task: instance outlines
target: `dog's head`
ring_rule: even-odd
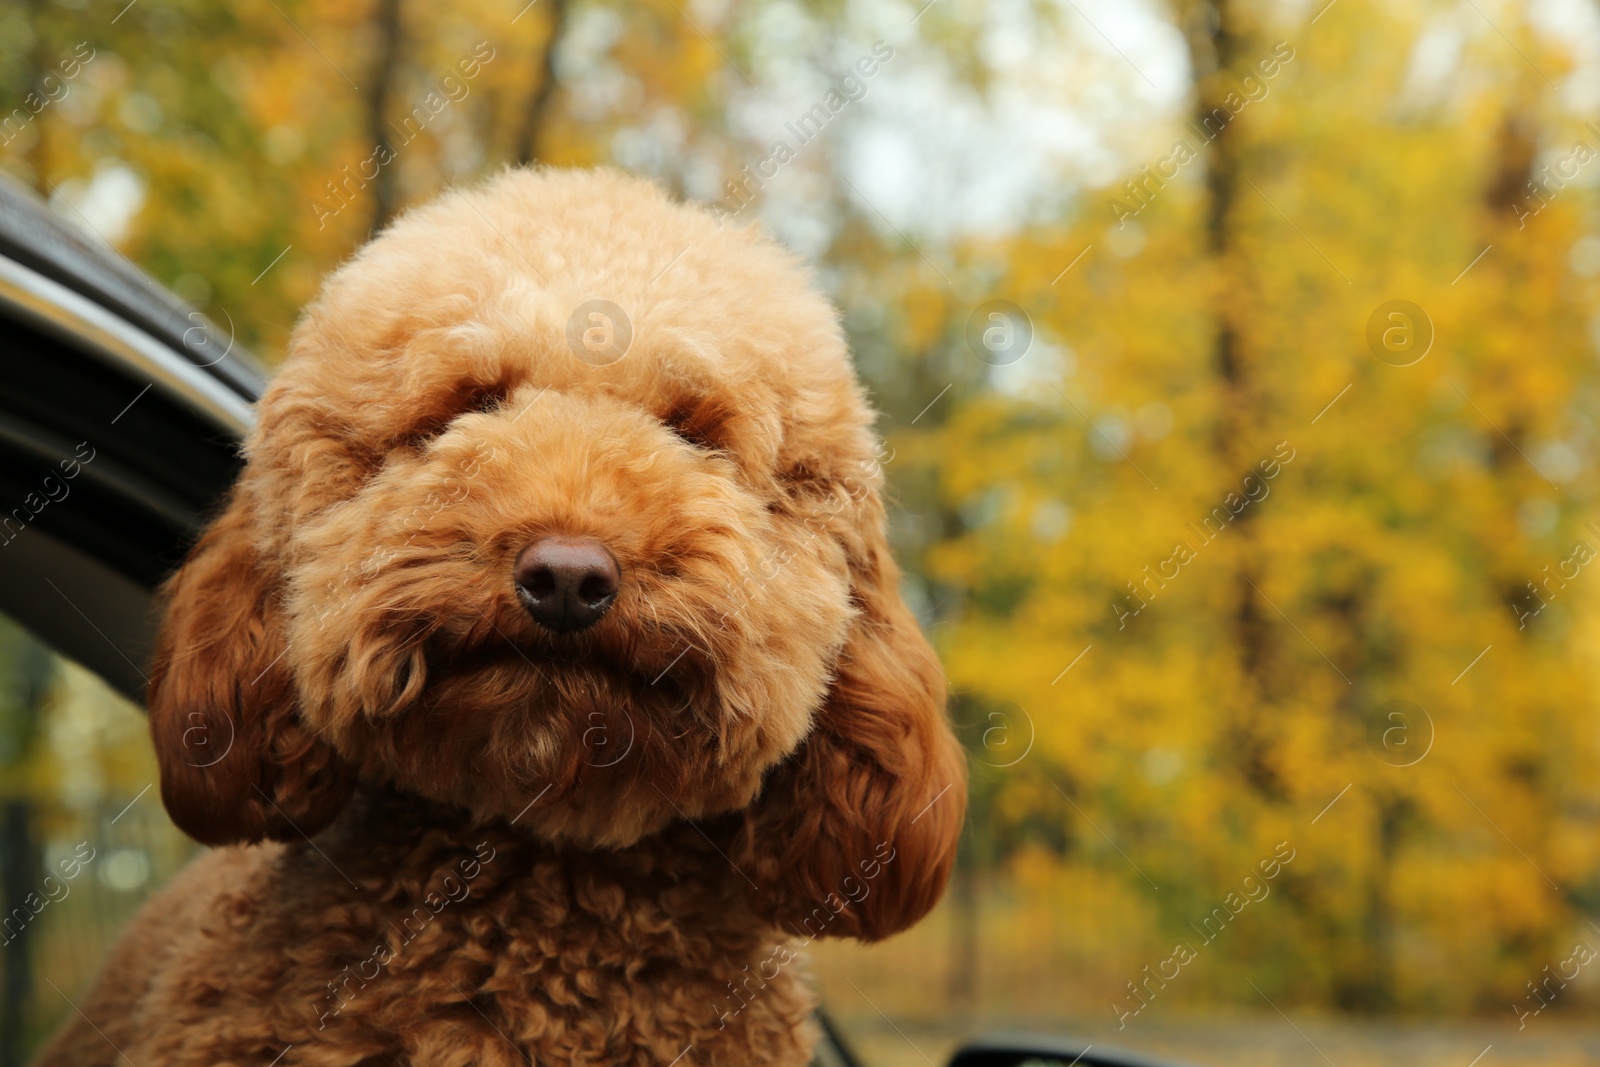
[[[882,455],[834,313],[793,258],[753,230],[720,227],[708,211],[672,202],[651,184],[611,173],[519,171],[409,213],[334,275],[297,327],[285,365],[260,403],[245,470],[228,504],[167,587],[167,607],[151,681],[150,708],[167,810],[188,833],[209,844],[313,835],[336,815],[356,783],[397,787],[579,848],[628,846],[679,818],[712,820],[775,919],[791,921],[828,897],[845,905],[833,932],[881,937],[931,908],[947,875],[964,806],[964,768],[943,716],[943,682],[933,655],[898,596],[879,497]]]

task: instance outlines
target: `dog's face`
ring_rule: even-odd
[[[796,787],[823,755],[813,730],[847,735],[852,712],[874,733],[874,713],[843,706],[850,670],[892,672],[860,683],[915,693],[893,697],[903,736],[873,742],[924,750],[924,764],[956,780],[931,654],[899,602],[883,537],[879,451],[835,316],[792,258],[753,231],[720,228],[708,212],[671,202],[650,184],[608,173],[514,173],[406,216],[332,277],[297,329],[286,364],[265,396],[234,498],[174,580],[151,686],[152,715],[169,811],[194,836],[213,842],[312,832],[333,817],[354,782],[394,786],[579,847],[629,845],[673,820],[749,810],[747,837],[760,833],[757,797],[786,760]],[[862,767],[887,789],[902,767]]]

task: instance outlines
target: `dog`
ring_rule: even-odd
[[[916,923],[941,896],[965,814],[965,762],[946,718],[944,675],[906,605],[886,538],[881,447],[836,314],[796,258],[754,228],[730,226],[641,179],[607,171],[514,170],[406,213],[331,276],[299,321],[245,446],[245,467],[224,506],[166,586],[147,704],[166,811],[209,850],[141,911],[110,956],[97,985],[38,1060],[40,1067],[278,1065],[805,1065],[818,1032],[803,946],[817,936],[878,940]]]

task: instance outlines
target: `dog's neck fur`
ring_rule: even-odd
[[[542,841],[502,820],[478,822],[458,808],[385,787],[359,789],[338,821],[301,850],[309,863],[321,858],[332,882],[353,881],[365,893],[368,887],[386,896],[401,882],[425,900],[427,891],[443,891],[462,898],[456,904],[478,899],[491,889],[497,895],[517,895],[532,874],[548,863],[570,871],[573,884],[584,882],[598,888],[612,884],[630,896],[654,895],[677,886],[692,886],[724,916],[730,908],[759,925],[743,902],[743,877],[703,829],[681,821],[628,847],[610,849],[591,849]],[[444,879],[452,875],[461,888],[445,887]]]
[[[791,939],[755,915],[743,876],[699,827],[681,822],[628,848],[591,851],[542,843],[501,822],[475,823],[457,810],[387,790],[365,790],[327,832],[283,851],[281,875],[298,886],[315,881],[320,908],[301,906],[279,912],[286,943],[316,945],[320,956],[313,1017],[317,1031],[374,1027],[401,1004],[412,1015],[432,1002],[442,1012],[467,1000],[507,1035],[554,1021],[579,1030],[594,1026],[595,1019],[627,1020],[637,1005],[645,1031],[679,1032],[723,1044],[731,1062],[804,1063],[812,1034],[807,1018],[815,1002]],[[783,1034],[781,1054],[769,1061],[746,1044]],[[575,969],[603,977],[576,989],[569,978]],[[506,945],[522,945],[516,960],[503,958]],[[618,1037],[608,1033],[601,1042],[608,1050]]]
[[[428,1064],[602,1063],[622,1067],[804,1067],[818,1033],[810,1018],[817,1002],[793,943],[755,914],[750,887],[698,827],[681,822],[630,848],[595,852],[549,845],[503,823],[478,824],[453,809],[385,790],[363,790],[334,825],[311,841],[211,850],[148,908],[136,935],[112,955],[102,989],[135,991],[131,1002],[95,994],[82,1017],[105,1021],[68,1026],[44,1054],[40,1067],[112,1067],[117,1064],[307,1063],[298,1050],[313,1049],[315,1062],[385,1067]]]

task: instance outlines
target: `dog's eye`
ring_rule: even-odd
[[[435,438],[441,434],[460,416],[472,413],[492,413],[500,407],[508,396],[509,389],[500,383],[473,389],[443,411],[433,412],[422,417],[405,436],[404,441],[413,448],[424,449]]]
[[[476,392],[469,397],[467,406],[462,410],[462,414],[471,412],[482,413],[492,413],[500,408],[508,397],[509,390],[506,386],[498,384]]]
[[[804,462],[792,464],[779,474],[780,481],[786,486],[791,497],[825,497],[834,493],[838,486],[838,480],[828,473],[814,469]]]
[[[715,451],[718,447],[705,426],[696,418],[697,412],[687,407],[676,407],[661,420],[675,435],[697,448]]]

